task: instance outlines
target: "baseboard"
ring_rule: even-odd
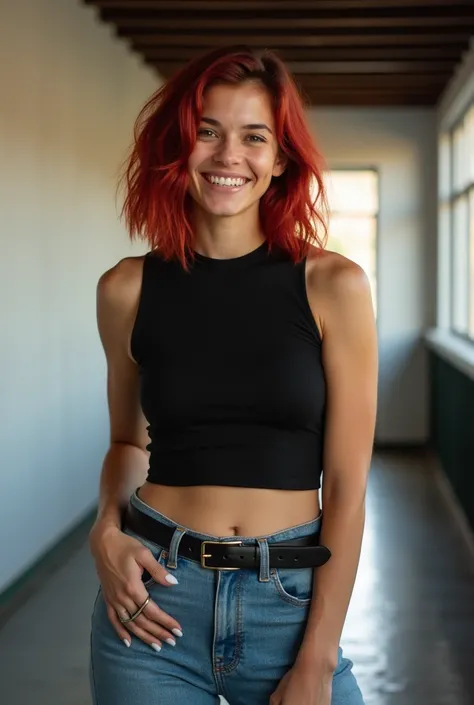
[[[46,580],[57,570],[63,566],[65,561],[77,550],[83,546],[95,519],[98,507],[94,507],[56,543],[44,553],[28,568],[5,589],[0,594],[0,627],[34,594],[41,588]]]
[[[430,455],[430,465],[433,470],[436,483],[455,521],[463,541],[472,560],[473,569],[474,571],[474,533],[468,519],[436,454],[434,453]]]

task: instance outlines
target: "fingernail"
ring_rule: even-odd
[[[178,637],[182,637],[183,636],[183,632],[181,630],[177,628],[174,628],[171,630],[174,635]]]
[[[173,638],[168,638],[164,641],[166,641],[166,643],[172,646],[175,646],[176,644],[175,640],[171,639]]]
[[[178,584],[178,580],[172,575],[168,573],[165,577],[165,580],[171,584],[175,585]]]
[[[160,652],[161,650],[161,646],[156,643],[152,643],[151,646],[151,648],[155,650],[156,652]]]
[[[129,648],[131,646],[131,642],[127,639],[126,638],[122,640],[125,645],[125,646]]]

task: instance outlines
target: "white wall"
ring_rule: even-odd
[[[436,224],[436,118],[434,109],[370,108],[356,108],[314,109],[310,110],[310,120],[329,168],[373,167],[379,170],[380,217],[379,221],[377,269],[378,287],[378,326],[380,355],[379,400],[376,440],[382,443],[423,443],[428,437],[428,399],[427,360],[421,335],[435,320]]]
[[[1,229],[0,234],[0,337],[0,591],[85,514],[96,500],[98,475],[109,437],[105,397],[105,362],[98,338],[95,319],[95,286],[101,273],[132,250],[119,219],[115,196],[117,171],[127,149],[134,120],[143,102],[159,86],[158,80],[79,0],[18,0],[2,4],[0,15],[0,164]]]

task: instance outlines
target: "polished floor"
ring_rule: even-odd
[[[421,454],[378,453],[375,457],[369,483],[366,530],[359,572],[343,637],[344,652],[354,661],[354,669],[368,705],[474,705],[474,559],[450,505],[436,483],[432,464]],[[89,616],[97,585],[92,563],[85,544],[4,623],[0,633],[0,702],[4,705],[89,705],[87,663]]]

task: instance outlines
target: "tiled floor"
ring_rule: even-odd
[[[343,638],[344,651],[354,662],[354,668],[368,705],[474,705],[474,574],[473,559],[443,498],[435,485],[432,472],[420,455],[377,454],[370,477],[366,531],[359,573]],[[0,633],[0,702],[4,705],[89,705],[87,664],[89,617],[98,582],[85,544],[4,626]]]

